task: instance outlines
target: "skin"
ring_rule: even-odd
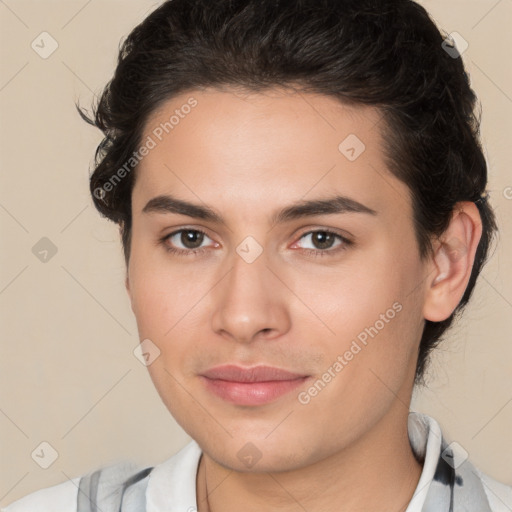
[[[192,96],[199,104],[145,156],[138,168],[132,199],[133,231],[126,283],[141,340],[150,339],[161,352],[148,369],[157,390],[173,417],[203,450],[197,475],[198,511],[210,511],[404,511],[413,495],[423,466],[414,457],[407,437],[407,422],[418,348],[425,319],[438,321],[448,317],[459,302],[467,285],[482,226],[474,203],[460,203],[444,236],[434,243],[434,256],[421,260],[413,230],[411,200],[407,186],[390,174],[384,165],[379,112],[371,107],[348,107],[329,97],[278,89],[244,96],[231,90],[189,91],[168,101],[147,120],[144,139]],[[265,405],[239,406],[225,401],[207,390],[198,374],[211,367],[228,363],[249,366],[264,364],[311,376],[301,387]],[[350,212],[318,215],[272,224],[272,213],[298,201],[330,197],[335,193],[347,196],[376,211],[376,215]],[[372,326],[396,302],[402,308],[323,389],[306,404],[299,402],[298,393],[308,390],[367,327]],[[150,199],[164,194],[211,208],[224,218],[225,224],[168,212],[142,212]],[[355,161],[349,161],[337,148],[349,134],[356,134],[367,148]],[[264,252],[250,264],[235,251],[247,236],[252,236]],[[311,230],[336,232],[354,242],[335,253],[343,242],[335,236],[330,245],[316,242]],[[162,243],[159,239],[180,229],[200,229],[208,235],[193,243],[179,235]],[[249,442],[262,457],[251,467],[236,454]],[[187,256],[166,252],[165,245],[190,252]],[[307,248],[325,252],[317,257],[307,254]],[[203,253],[190,253],[199,246]]]

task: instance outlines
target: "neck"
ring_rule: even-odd
[[[422,471],[422,465],[415,458],[410,445],[407,432],[408,411],[401,400],[396,400],[387,414],[355,443],[314,464],[287,472],[250,473],[233,471],[218,464],[204,452],[201,458],[197,475],[198,512],[237,512],[242,509],[249,512],[261,510],[287,512],[300,510],[334,512],[380,512],[384,510],[405,511],[413,495]]]

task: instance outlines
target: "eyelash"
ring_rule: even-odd
[[[345,250],[353,244],[353,242],[345,237],[336,232],[324,229],[318,229],[303,233],[299,238],[299,240],[308,235],[316,233],[323,233],[335,236],[343,243],[335,249],[303,249],[304,253],[309,256],[318,257],[333,256]],[[195,229],[183,228],[166,235],[159,240],[160,243],[168,253],[175,254],[179,256],[190,256],[202,254],[206,251],[206,248],[194,249],[178,249],[167,244],[167,240],[175,235],[185,231],[188,231],[201,234],[209,238],[206,232],[199,229]]]

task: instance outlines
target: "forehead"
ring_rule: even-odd
[[[336,191],[371,204],[373,209],[380,209],[398,193],[407,204],[409,189],[387,171],[384,161],[381,132],[384,124],[381,112],[373,107],[344,105],[334,97],[275,88],[261,93],[243,93],[232,90],[192,90],[166,101],[147,120],[141,142],[150,142],[152,148],[138,165],[133,207],[143,208],[142,201],[159,194],[169,193],[210,203],[223,199],[231,205],[265,204],[270,202],[286,204],[292,196],[296,200],[309,195],[326,195]]]
[[[217,133],[220,138],[227,136],[234,137],[238,143],[248,142],[246,134],[260,136],[252,140],[253,146],[264,139],[267,144],[271,139],[274,144],[265,146],[269,151],[277,144],[296,141],[295,150],[303,137],[311,142],[302,148],[306,150],[323,139],[325,143],[335,142],[348,130],[356,131],[360,139],[371,140],[373,144],[380,142],[379,129],[382,124],[382,114],[378,109],[370,106],[344,104],[334,97],[277,87],[259,92],[244,92],[230,88],[218,89],[192,90],[174,97],[166,101],[148,117],[144,131],[144,136],[152,136],[162,143],[172,133],[176,142],[181,133],[186,136],[195,131],[197,136],[207,135],[210,141]],[[331,135],[326,139],[325,134]]]

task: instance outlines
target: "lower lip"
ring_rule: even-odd
[[[292,380],[243,383],[202,377],[202,379],[209,390],[221,398],[234,404],[252,406],[265,404],[273,401],[285,394],[289,393],[305,382],[308,377],[305,377]]]

